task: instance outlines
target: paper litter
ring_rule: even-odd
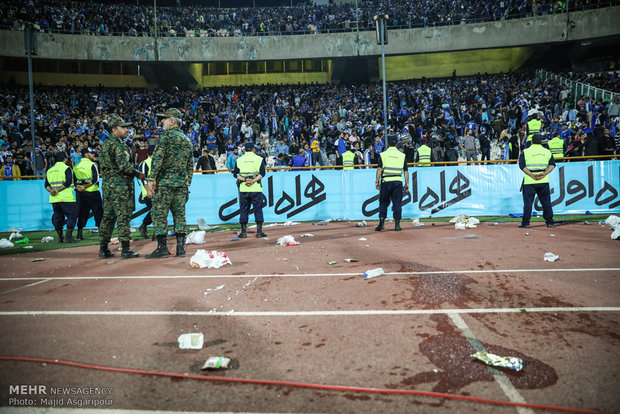
[[[219,369],[223,368],[226,369],[231,361],[231,359],[226,357],[222,357],[220,356],[218,357],[209,357],[204,364],[201,369],[203,370],[210,369]]]

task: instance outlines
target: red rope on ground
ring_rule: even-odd
[[[468,401],[490,404],[521,407],[585,414],[601,414],[601,412],[575,408],[561,407],[547,405],[512,402],[434,392],[410,390],[386,389],[345,386],[339,386],[281,381],[219,377],[163,372],[125,368],[121,368],[52,359],[25,357],[0,356],[0,360],[33,362],[54,364],[98,370],[116,372],[149,375],[189,379],[264,385],[274,385],[303,388],[308,388],[335,391],[346,391],[370,393],[416,395]]]

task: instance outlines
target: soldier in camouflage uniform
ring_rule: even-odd
[[[186,232],[185,205],[188,199],[193,171],[193,145],[180,129],[182,122],[182,114],[177,108],[170,108],[163,114],[157,114],[163,118],[162,122],[164,131],[158,141],[153,156],[151,170],[148,179],[154,192],[152,199],[153,206],[151,212],[158,245],[155,251],[145,257],[150,258],[158,258],[170,256],[166,243],[168,211],[172,213],[177,243],[176,256],[185,257],[185,236]]]
[[[144,174],[135,169],[131,160],[129,147],[125,144],[124,139],[127,135],[128,131],[127,127],[133,123],[126,123],[118,115],[113,115],[109,118],[107,130],[110,134],[105,140],[100,152],[100,164],[102,171],[101,175],[103,180],[103,215],[99,229],[99,237],[100,245],[99,258],[110,258],[114,254],[109,250],[108,246],[115,223],[118,223],[119,239],[122,245],[121,258],[126,259],[136,257],[140,255],[130,249],[130,225],[133,209],[132,201],[134,185],[134,176],[144,180]]]

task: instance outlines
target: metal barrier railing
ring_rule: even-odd
[[[555,81],[570,88],[573,99],[576,107],[578,101],[583,95],[604,102],[610,101],[620,97],[620,93],[596,87],[583,82],[575,81],[557,74],[552,73],[541,69],[537,69],[536,72],[537,77],[542,80],[546,80],[550,79]]]
[[[496,164],[514,164],[518,163],[518,159],[510,159],[508,160],[495,160],[473,161],[444,161],[425,163],[423,164],[432,164],[428,167],[420,166],[420,163],[407,163],[407,167],[429,168],[435,166],[469,165]],[[328,166],[292,167],[270,167],[265,169],[268,171],[276,172],[279,171],[302,171],[325,170],[343,170],[343,165],[331,165]],[[555,157],[556,161],[564,162],[598,160],[607,160],[620,159],[620,154],[616,155],[579,156],[573,157]],[[0,181],[11,181],[28,180],[45,179],[47,176],[35,175],[23,175],[25,176],[6,178],[0,178]],[[220,170],[200,170],[194,171],[194,175],[201,174],[213,174],[230,173],[234,170],[226,169]],[[361,165],[354,165],[352,169],[372,169],[377,167],[377,164],[365,164]]]

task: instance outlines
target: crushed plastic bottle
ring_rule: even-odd
[[[560,257],[550,252],[546,252],[544,256],[544,260],[550,262],[554,262]]]
[[[384,274],[384,269],[382,268],[378,268],[374,269],[368,270],[363,274],[364,278],[368,279],[380,276]]]

